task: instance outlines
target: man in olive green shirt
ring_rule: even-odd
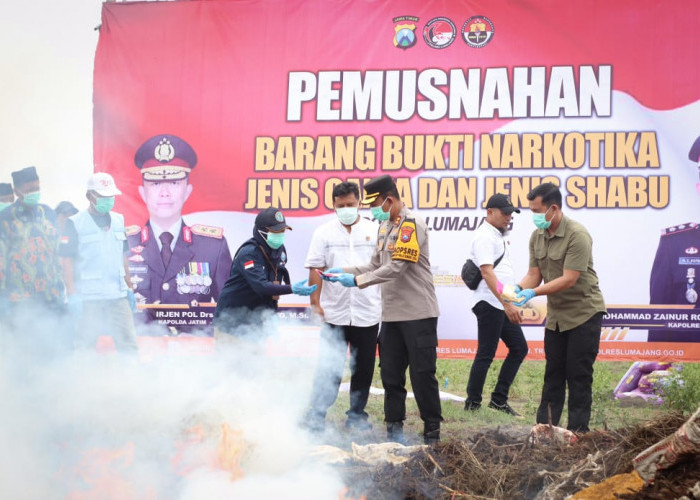
[[[537,413],[537,423],[559,424],[568,385],[569,392],[568,407],[568,429],[579,433],[588,432],[592,400],[593,365],[598,353],[603,316],[606,312],[604,299],[598,285],[598,278],[593,268],[592,239],[585,227],[562,214],[562,196],[558,187],[551,183],[544,183],[532,190],[527,196],[537,230],[533,232],[529,242],[530,264],[528,272],[519,285],[520,289],[515,304],[521,306],[536,295],[547,295],[547,317],[544,340],[546,364],[541,401]]]

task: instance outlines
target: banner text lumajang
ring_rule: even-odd
[[[556,176],[485,176],[481,185],[477,176],[444,176],[440,177],[419,177],[412,180],[407,177],[395,178],[401,198],[409,208],[428,209],[469,209],[484,208],[489,197],[495,193],[509,194],[515,206],[528,207],[527,194],[541,183],[550,181],[560,186],[561,180]],[[563,186],[564,204],[572,208],[664,208],[669,202],[670,180],[668,176],[585,176],[575,175],[566,178]],[[250,178],[247,182],[246,210],[258,210],[273,206],[285,210],[314,210],[322,206],[330,210],[333,206],[332,190],[335,185],[345,180],[357,183],[361,188],[370,177],[329,178],[322,181],[315,178],[286,178]]]
[[[584,64],[577,69],[572,66],[533,67],[493,68],[480,68],[468,68],[409,70],[291,71],[288,76],[287,101],[287,120],[291,122],[302,121],[304,105],[315,104],[315,121],[379,121],[387,118],[394,121],[406,121],[416,116],[426,121],[476,119],[543,117],[590,117],[596,114],[601,117],[611,115],[612,65],[593,66]]]

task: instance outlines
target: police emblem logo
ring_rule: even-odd
[[[174,158],[175,154],[174,148],[170,142],[167,138],[162,138],[154,150],[154,158],[159,161],[165,163],[170,161]]]
[[[130,248],[131,252],[135,253],[136,254],[142,253],[144,249],[144,247],[140,245],[136,245],[138,246],[132,247]]]
[[[411,239],[411,237],[414,232],[414,228],[410,226],[406,225],[405,225],[401,227],[400,232],[400,240],[404,243],[408,243]]]
[[[407,49],[412,47],[416,44],[417,38],[415,33],[416,25],[415,23],[420,19],[413,16],[401,16],[393,19],[394,24],[395,22],[394,31],[395,31],[393,41],[394,46],[403,49]]]
[[[694,247],[691,246],[691,247],[685,249],[685,253],[689,255],[694,255],[698,253],[698,248]]]
[[[284,218],[283,214],[279,211],[277,211],[274,216],[275,216],[275,219],[279,222],[284,222]]]
[[[450,19],[443,17],[436,17],[427,22],[423,30],[423,38],[427,45],[435,49],[444,49],[453,43],[456,37],[457,30],[455,25]]]
[[[144,262],[144,260],[145,260],[143,256],[139,254],[134,254],[128,258],[129,261],[134,262]]]
[[[473,48],[482,48],[490,42],[493,38],[495,29],[491,20],[484,16],[471,16],[464,24],[461,31],[463,39],[467,45]]]

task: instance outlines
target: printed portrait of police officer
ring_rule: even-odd
[[[229,248],[222,228],[198,224],[189,225],[182,217],[182,209],[193,189],[190,176],[197,163],[197,157],[193,148],[184,140],[174,135],[162,134],[150,138],[138,148],[134,160],[142,175],[142,185],[137,189],[149,212],[149,219],[144,226],[132,226],[127,230],[129,247],[128,262],[137,301],[141,304],[188,304],[193,306],[217,300],[229,273],[232,261]]]
[[[650,303],[692,306],[695,313],[700,311],[700,303],[699,299],[700,288],[697,283],[700,272],[700,221],[697,220],[665,228],[662,232],[650,276]],[[700,342],[700,333],[696,330],[675,330],[649,329],[648,341],[691,342]],[[700,137],[697,137],[690,150],[688,157],[700,176]],[[700,196],[700,181],[695,185],[698,196]]]

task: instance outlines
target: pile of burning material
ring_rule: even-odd
[[[674,413],[634,426],[612,431],[593,431],[572,440],[565,434],[552,429],[552,439],[548,439],[541,429],[533,428],[534,433],[519,436],[496,429],[478,433],[466,440],[449,440],[438,444],[434,447],[417,450],[407,462],[396,465],[387,464],[378,467],[364,466],[358,463],[341,471],[353,497],[366,495],[368,499],[429,498],[521,498],[562,499],[619,474],[633,473],[633,459],[645,449],[677,431],[686,420],[682,415]],[[684,462],[659,472],[653,487],[662,488],[672,485],[684,495],[700,480],[700,455],[696,454]],[[643,483],[633,475],[620,493],[639,490],[638,495],[644,495],[648,488],[640,489]],[[604,494],[596,498],[607,498]]]
[[[349,464],[356,462],[372,466],[388,464],[399,464],[407,462],[413,454],[420,450],[424,450],[428,447],[425,445],[405,446],[396,442],[373,443],[365,445],[359,445],[353,442],[351,445],[352,449],[351,453],[337,447],[326,445],[315,446],[311,451],[309,457],[324,463],[337,465],[344,464]]]

